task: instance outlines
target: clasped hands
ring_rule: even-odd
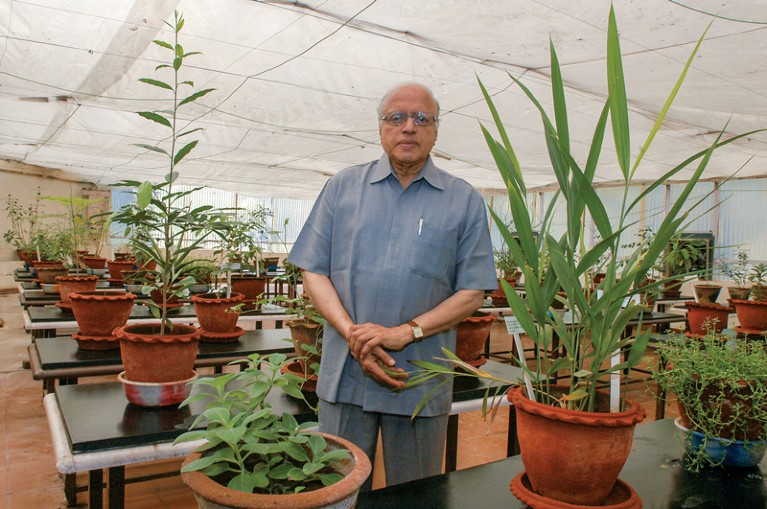
[[[346,333],[346,337],[352,356],[360,363],[362,370],[380,383],[387,385],[396,390],[403,389],[408,375],[402,368],[397,367],[394,359],[387,351],[399,351],[412,341],[410,326],[386,327],[374,323],[352,324]]]

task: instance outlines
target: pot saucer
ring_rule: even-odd
[[[72,314],[74,312],[73,311],[71,303],[66,303],[62,301],[59,301],[53,304],[63,312],[68,314]]]
[[[83,350],[108,350],[117,349],[120,347],[119,342],[116,336],[94,336],[84,335],[78,332],[72,334],[72,338],[78,342],[78,347]]]
[[[756,336],[763,337],[767,331],[763,330],[755,329],[749,329],[738,326],[734,327],[734,329],[737,333],[742,334],[749,336]]]
[[[240,336],[244,335],[246,331],[242,327],[237,326],[234,331],[230,332],[219,333],[206,331],[201,329],[202,333],[200,340],[201,342],[212,343],[232,343],[236,342]]]
[[[610,509],[640,509],[642,506],[642,502],[635,490],[619,478],[604,505],[594,506],[588,506],[576,504],[572,504],[562,501],[551,499],[538,494],[533,491],[526,474],[526,472],[522,472],[513,479],[510,485],[511,490],[514,496],[529,506],[536,509],[583,509],[587,508]]]

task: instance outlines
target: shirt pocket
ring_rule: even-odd
[[[415,235],[411,248],[411,255],[409,261],[412,272],[421,276],[433,279],[443,279],[449,276],[449,272],[455,264],[457,245],[457,232],[439,229],[423,224],[420,229],[420,234]]]

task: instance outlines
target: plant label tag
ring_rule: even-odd
[[[572,311],[567,311],[563,312],[562,319],[565,324],[573,324],[573,315]]]
[[[513,316],[505,316],[504,319],[507,331],[509,335],[525,333],[525,331],[520,324],[517,318]]]

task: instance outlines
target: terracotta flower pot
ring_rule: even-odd
[[[243,295],[238,293],[232,293],[231,297],[221,297],[214,293],[207,293],[199,295],[195,295],[191,297],[191,301],[194,305],[196,315],[203,332],[222,333],[229,333],[235,330],[240,313],[239,311],[231,311],[232,307],[240,303],[243,299]]]
[[[757,301],[732,299],[731,303],[735,308],[741,329],[751,332],[760,333],[767,330],[767,302],[763,302]]]
[[[64,266],[63,262],[57,261],[38,261],[33,259],[29,262],[32,267],[36,269],[41,268],[63,268]]]
[[[353,458],[334,463],[334,469],[345,477],[339,481],[327,487],[295,494],[277,495],[247,493],[230,489],[198,471],[181,473],[183,482],[194,491],[200,509],[249,508],[259,509],[278,508],[290,509],[295,508],[308,509],[354,507],[360,487],[369,476],[372,468],[370,461],[364,452],[349,441],[328,434],[320,433],[327,440],[329,450],[344,448],[351,452]],[[186,458],[182,467],[200,457],[200,453],[193,453]]]
[[[499,307],[508,307],[508,304],[505,293],[501,285],[501,279],[503,278],[498,278],[498,285],[496,289],[491,293],[491,299],[494,306]],[[518,279],[521,275],[521,271],[517,271],[512,277],[504,278],[508,282],[510,286],[515,287],[517,286]]]
[[[70,294],[71,306],[79,328],[77,335],[73,335],[82,349],[99,350],[117,348],[118,344],[113,333],[114,329],[125,324],[129,318],[136,296],[133,294],[120,291],[97,290],[97,291]]]
[[[116,261],[111,260],[107,261],[108,271],[111,278],[117,281],[123,281],[123,271],[129,271],[133,270],[134,264],[134,260]]]
[[[627,410],[619,413],[599,412],[586,412],[564,409],[529,400],[523,388],[514,388],[507,394],[516,411],[518,438],[526,476],[534,492],[549,499],[587,506],[603,504],[613,489],[631,450],[634,428],[647,414],[637,403],[626,401]],[[598,408],[609,408],[609,394],[601,393]],[[560,387],[563,395],[566,388]]]
[[[462,360],[471,364],[476,367],[483,365],[487,360],[483,356],[485,349],[485,345],[488,339],[492,325],[495,320],[495,316],[479,311],[461,321],[458,325],[456,331],[456,355]]]
[[[201,331],[197,327],[179,324],[174,324],[172,329],[166,328],[164,335],[160,335],[160,323],[127,325],[115,329],[114,334],[119,338],[121,354],[125,371],[125,378],[133,382],[149,382],[160,383],[184,380],[192,377]]]
[[[310,367],[312,364],[320,362],[321,355],[321,344],[317,344],[321,325],[314,323],[308,323],[298,320],[285,321],[285,325],[289,327],[296,355],[299,359],[300,366],[303,373],[308,376],[312,374]],[[314,345],[316,349],[320,352],[320,355],[311,354],[301,346],[304,345]]]
[[[57,276],[65,276],[68,274],[68,270],[62,266],[60,267],[36,267],[38,279],[39,279],[41,284],[56,284],[56,280]]]
[[[93,269],[102,269],[106,268],[107,260],[106,258],[94,256],[83,256],[82,261],[86,267]]]
[[[728,318],[733,309],[714,303],[705,303],[690,301],[684,304],[687,309],[687,316],[689,327],[689,332],[694,335],[699,336],[705,335],[707,331],[707,327],[720,334],[727,325]]]
[[[252,303],[261,298],[265,291],[267,278],[265,276],[245,275],[231,275],[231,282],[232,292],[243,294],[245,305],[241,308],[244,310],[252,310],[258,307]]]
[[[56,281],[59,286],[59,292],[61,297],[61,301],[67,304],[71,303],[70,293],[94,292],[96,289],[96,285],[98,280],[98,276],[85,276],[57,276]]]

